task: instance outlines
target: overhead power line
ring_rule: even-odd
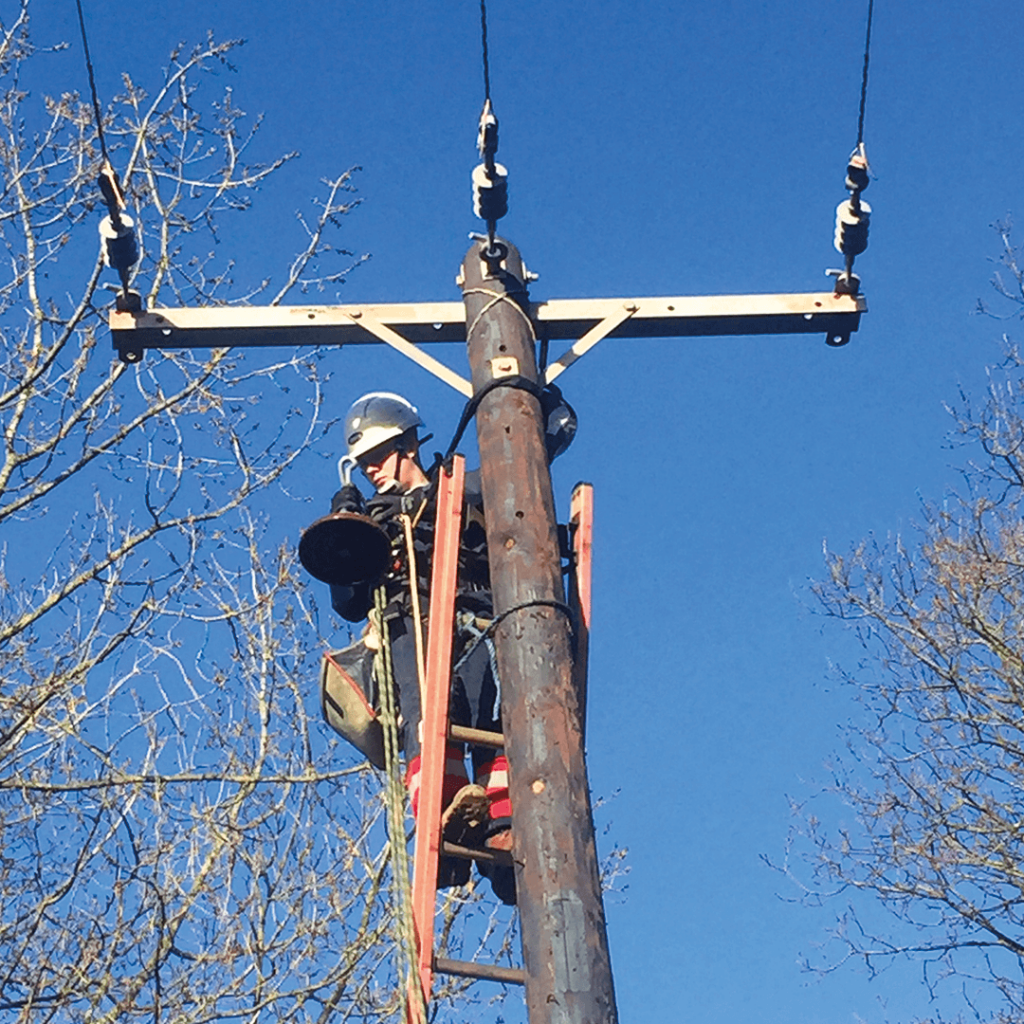
[[[108,161],[108,156],[103,129],[101,110],[98,99],[98,95],[94,75],[94,71],[89,50],[81,0],[76,0],[77,9],[92,99],[101,151],[104,159]]]
[[[864,135],[864,126],[868,80],[871,36],[874,0],[869,0],[863,67],[858,124],[857,141],[858,147],[863,143]]]
[[[484,87],[484,94],[485,101],[490,99],[491,96],[490,87],[489,63],[487,29],[487,21],[486,0],[480,0],[481,18],[482,57],[483,65]]]

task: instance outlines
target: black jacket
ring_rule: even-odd
[[[405,494],[376,494],[365,503],[365,512],[379,524],[391,540],[391,566],[382,581],[372,580],[349,586],[331,585],[331,596],[333,609],[348,621],[356,622],[364,620],[373,604],[373,588],[383,581],[387,598],[386,617],[411,614],[409,569],[404,532],[400,516],[404,512],[414,520],[414,548],[416,556],[417,582],[423,615],[428,611],[436,509],[436,487],[432,484]],[[456,607],[484,617],[492,615],[488,557],[478,470],[466,474]]]

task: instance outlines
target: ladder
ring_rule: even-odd
[[[450,465],[439,469],[429,610],[422,725],[420,790],[416,822],[412,896],[412,906],[417,945],[416,967],[426,1006],[429,1002],[435,972],[511,984],[526,984],[526,972],[520,968],[437,957],[433,949],[438,867],[441,855],[513,866],[510,852],[466,848],[443,841],[441,833],[442,797],[446,747],[449,740],[500,749],[504,747],[503,735],[449,723],[449,702],[459,550],[462,526],[465,465],[463,456],[455,456]],[[576,639],[574,680],[580,699],[581,723],[584,717],[588,642],[591,606],[591,557],[593,522],[593,487],[583,482],[573,490],[568,535],[569,564],[567,594]],[[427,1024],[419,1019],[417,994],[410,991],[408,1000],[410,1024]]]

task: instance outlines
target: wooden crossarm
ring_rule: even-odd
[[[380,339],[358,324],[362,316],[385,325],[411,343],[465,342],[465,312],[462,302],[413,303],[312,306],[162,308],[141,312],[111,312],[110,321],[114,347],[121,351],[197,348],[359,344],[380,343]],[[531,304],[530,311],[539,333],[551,340],[575,340],[628,307],[635,307],[608,335],[614,338],[633,338],[815,333],[847,336],[858,328],[861,314],[868,308],[863,296],[814,293],[583,299],[555,299]]]

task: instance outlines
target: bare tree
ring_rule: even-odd
[[[0,232],[5,256],[0,273],[0,732],[0,1017],[21,1022],[118,1022],[397,1020],[403,1015],[395,964],[395,914],[379,779],[329,740],[316,715],[317,662],[323,643],[316,609],[297,578],[292,549],[266,529],[268,511],[295,463],[322,432],[322,375],[316,353],[246,358],[231,352],[151,354],[137,367],[114,360],[102,327],[110,295],[97,251],[99,150],[91,105],[70,94],[37,102],[20,85],[25,62],[53,59],[31,41],[26,0],[11,23],[0,25]],[[247,163],[256,128],[226,91],[218,102],[201,101],[211,67],[226,63],[234,44],[209,41],[175,53],[152,96],[129,77],[105,116],[105,134],[140,229],[142,258],[133,278],[147,305],[281,300],[294,291],[334,286],[361,260],[334,243],[341,218],[355,205],[350,170],[325,183],[325,196],[309,219],[300,217],[299,251],[278,288],[237,289],[227,265],[209,255],[220,218],[247,208],[255,188],[291,157]],[[445,917],[452,950],[488,937],[486,918],[476,929],[454,924],[473,893],[453,895]],[[442,995],[462,1001],[467,985],[453,983]],[[258,415],[274,395],[274,417]]]
[[[972,1018],[1003,1022],[1024,1020],[1024,359],[1007,340],[1008,359],[990,373],[988,392],[979,406],[962,393],[955,409],[954,441],[969,453],[962,492],[923,509],[921,527],[886,543],[864,542],[847,554],[827,553],[829,577],[814,588],[825,613],[853,629],[866,655],[861,664],[843,674],[861,698],[863,714],[849,732],[847,755],[836,760],[834,791],[855,811],[856,825],[832,834],[804,805],[802,833],[795,841],[815,868],[810,880],[788,863],[809,899],[846,898],[850,904],[835,935],[841,955],[832,948],[816,966],[827,970],[848,959],[862,959],[873,972],[901,958],[917,960],[931,995],[942,994]],[[1004,246],[996,289],[1017,304],[1008,315],[1019,317],[1024,306],[1024,275],[1007,226],[998,226]],[[869,901],[852,897],[858,892],[876,898],[893,917],[880,926]],[[928,1007],[928,1020],[942,1018]]]

